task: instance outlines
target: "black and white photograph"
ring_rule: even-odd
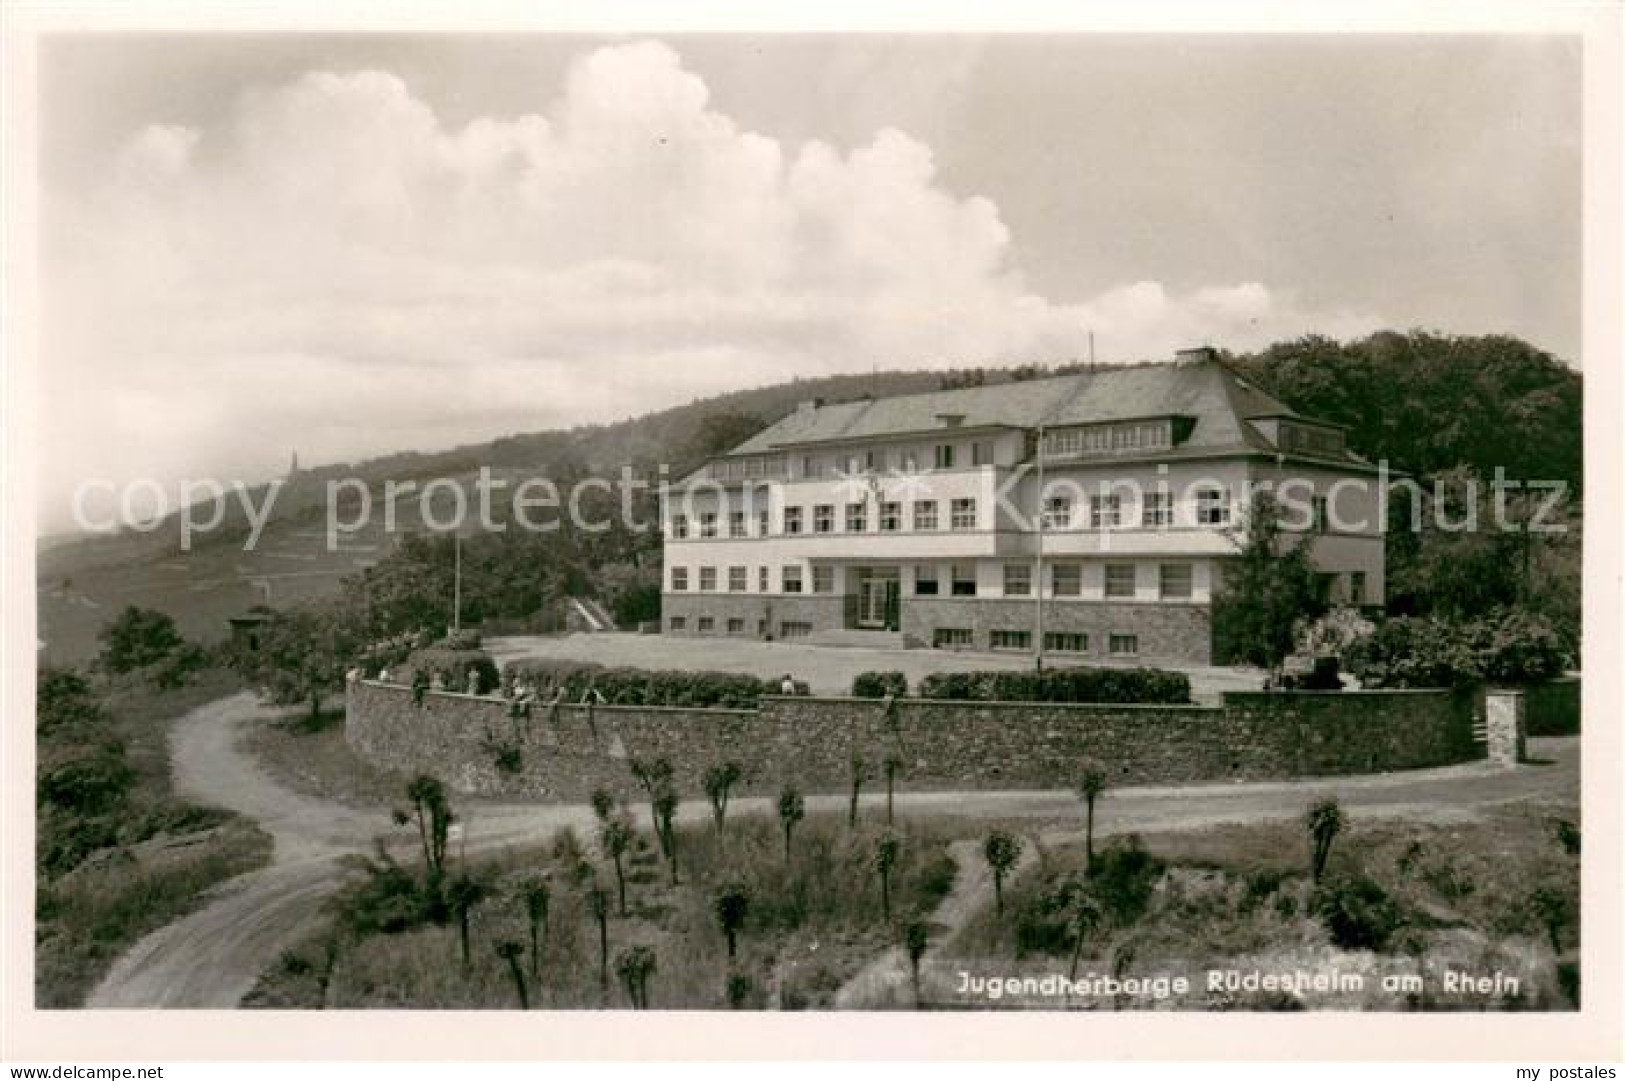
[[[1586,785],[1619,783],[1616,706],[1598,711],[1608,663],[1591,563],[1619,539],[1595,517],[1619,471],[1587,447],[1619,420],[1586,399],[1619,378],[1596,328],[1587,258],[1619,247],[1587,224],[1620,195],[1587,185],[1588,124],[1591,41],[1581,31],[1248,32],[413,30],[378,20],[359,30],[131,27],[39,33],[32,41],[32,249],[19,261],[34,305],[26,351],[9,349],[7,505],[7,749],[7,799],[8,909],[32,931],[5,982],[41,1026],[235,1010],[268,1026],[335,1013],[433,1030],[436,1016],[617,1016],[620,1032],[710,1015],[883,1014],[898,1025],[1084,1015],[1099,1033],[1143,1015],[1389,1019],[1547,1015],[1618,1054],[1619,958],[1618,878],[1618,791],[1585,815]]]

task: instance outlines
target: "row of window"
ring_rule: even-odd
[[[782,621],[779,625],[779,638],[805,638],[812,633],[812,624],[804,621]],[[718,629],[716,618],[708,615],[700,615],[695,618],[693,629],[700,633],[716,633]],[[747,633],[747,621],[739,617],[729,617],[724,622],[724,633],[731,635],[743,635]],[[668,629],[676,633],[690,630],[688,616],[671,616],[667,622]],[[755,634],[761,638],[769,632],[768,620],[760,619],[755,622]]]
[[[1089,634],[1078,632],[1045,632],[1044,647],[1047,653],[1088,653],[1090,640]],[[988,633],[988,648],[997,651],[1031,651],[1033,635],[1030,630],[995,629]],[[975,633],[969,628],[938,627],[933,631],[933,647],[944,649],[970,649],[975,647]],[[1108,653],[1123,657],[1139,653],[1138,635],[1131,633],[1115,633],[1108,634]]]
[[[952,564],[945,569],[929,563],[915,568],[914,593],[920,596],[975,596],[977,592],[976,568],[970,564]],[[1193,591],[1193,571],[1190,563],[1165,563],[1158,565],[1158,596],[1162,599],[1189,599]],[[1104,567],[1104,594],[1106,598],[1132,599],[1137,596],[1137,569],[1134,563],[1107,563]],[[1049,565],[1051,594],[1058,597],[1082,596],[1082,564],[1061,562]],[[1003,565],[1003,595],[1017,597],[1033,595],[1033,564],[1025,560]],[[780,568],[781,593],[804,593],[805,580],[802,566],[790,563]],[[835,567],[813,566],[811,578],[811,593],[832,595],[835,591]],[[726,568],[726,592],[741,593],[750,591],[749,567],[733,566]],[[699,567],[695,584],[698,593],[718,592],[719,567]],[[673,566],[670,573],[670,590],[677,593],[690,591],[690,568]],[[771,592],[771,568],[758,566],[756,592]],[[1361,573],[1359,591],[1363,595],[1363,577]]]
[[[867,472],[918,472],[927,458],[924,448],[911,447],[873,448],[861,452],[836,455],[803,455],[794,459],[779,456],[731,458],[712,462],[708,475],[717,480],[794,477],[798,479],[836,478],[842,476],[855,476]],[[968,444],[940,443],[929,447],[930,468],[938,471],[956,469],[967,463],[974,468],[994,464],[994,443],[990,440],[977,440]]]
[[[1172,429],[1170,420],[1161,420],[1092,426],[1045,432],[1043,451],[1045,458],[1064,458],[1126,450],[1146,450],[1168,448],[1172,443]]]

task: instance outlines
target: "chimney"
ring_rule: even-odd
[[[1218,357],[1218,351],[1209,345],[1178,350],[1175,355],[1175,363],[1181,366],[1192,365],[1216,361]]]

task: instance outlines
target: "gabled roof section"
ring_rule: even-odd
[[[729,452],[726,457],[765,454],[797,448],[918,436],[924,440],[952,432],[1006,428],[1065,427],[1179,416],[1191,422],[1189,434],[1174,450],[1178,454],[1276,451],[1248,418],[1298,418],[1298,414],[1218,361],[1206,360],[1092,371],[1029,381],[939,391],[798,409]]]

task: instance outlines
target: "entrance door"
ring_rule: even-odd
[[[857,622],[860,627],[874,629],[887,629],[896,622],[898,603],[900,595],[899,580],[894,576],[880,576],[871,574],[860,578],[859,585]]]

